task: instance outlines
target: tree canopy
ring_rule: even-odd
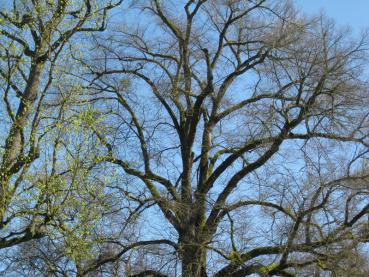
[[[307,16],[297,11],[291,1],[261,0],[141,0],[137,1],[107,0],[10,0],[0,4],[0,176],[0,269],[5,276],[235,276],[366,276],[369,272],[368,258],[365,252],[369,238],[369,191],[368,150],[369,146],[368,35],[353,36],[348,28],[339,28],[326,15]]]

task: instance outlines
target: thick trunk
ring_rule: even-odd
[[[183,247],[182,260],[182,276],[185,277],[203,277],[207,276],[206,271],[206,254],[205,249],[199,246],[195,245],[186,245]]]
[[[194,226],[189,225],[186,229],[187,230],[180,235],[179,242],[181,247],[182,271],[182,277],[203,277],[207,276],[206,271],[206,250],[205,246],[206,244],[201,238],[200,231]]]

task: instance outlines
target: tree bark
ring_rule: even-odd
[[[37,99],[41,75],[44,68],[44,63],[33,61],[30,71],[28,81],[25,89],[23,93],[20,97],[20,101],[14,122],[11,127],[5,143],[5,150],[6,148],[1,166],[0,181],[0,219],[1,221],[8,204],[10,196],[9,193],[8,182],[12,175],[16,173],[18,169],[13,167],[14,164],[18,162],[26,162],[24,161],[17,161],[22,158],[27,159],[22,156],[23,152],[23,129],[27,126],[29,118],[34,109],[34,105]]]
[[[182,263],[182,277],[203,277],[207,276],[206,271],[206,251],[205,246],[206,242],[202,240],[200,236],[200,232],[196,226],[192,225],[188,225],[185,231],[180,234],[179,241],[181,249]]]

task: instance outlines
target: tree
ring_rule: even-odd
[[[323,16],[308,18],[300,15],[289,1],[259,0],[204,0],[170,1],[148,0],[134,1],[123,10],[114,9],[124,20],[113,17],[106,29],[107,13],[122,2],[64,1],[36,1],[14,1],[8,12],[0,12],[2,110],[7,119],[1,123],[0,136],[4,137],[1,165],[1,235],[0,244],[2,269],[18,275],[85,276],[313,276],[366,274],[368,263],[363,251],[368,240],[368,111],[366,71],[368,36],[352,37],[346,29],[339,29]],[[363,265],[359,271],[351,267],[355,263]]]
[[[63,81],[63,71],[73,72],[73,67],[70,63],[70,46],[69,52],[64,49],[78,41],[71,40],[75,35],[103,31],[106,27],[106,20],[108,11],[119,5],[122,1],[71,1],[67,0],[49,1],[37,0],[27,1],[15,0],[1,2],[0,13],[0,85],[2,97],[1,110],[0,136],[2,140],[0,147],[0,227],[1,233],[0,248],[7,248],[34,239],[55,235],[49,228],[55,227],[66,238],[72,234],[65,234],[87,226],[97,218],[82,218],[89,214],[80,207],[82,201],[85,209],[94,203],[95,210],[100,209],[102,203],[93,198],[93,194],[100,193],[97,189],[87,185],[91,183],[91,166],[97,164],[91,156],[86,154],[87,149],[83,143],[86,138],[87,130],[82,126],[89,117],[94,116],[88,111],[71,111],[76,102],[74,96],[79,86],[71,79]],[[80,218],[74,229],[63,228],[70,217]],[[73,215],[73,209],[77,209],[78,216]],[[79,184],[85,185],[82,189]]]
[[[93,137],[103,115],[89,103],[80,98],[86,90],[76,77],[82,68],[73,62],[73,56],[81,56],[83,48],[87,46],[83,41],[92,33],[106,30],[108,12],[122,3],[122,1],[39,1],[14,1],[2,2],[0,14],[0,85],[2,96],[0,113],[3,119],[0,125],[1,148],[0,155],[0,180],[1,184],[0,199],[0,240],[2,273],[19,275],[71,275],[84,276],[97,267],[102,256],[117,252],[122,245],[131,250],[136,239],[134,234],[137,217],[148,206],[153,205],[150,198],[130,196],[129,191],[121,185],[117,189],[114,169],[103,165],[96,157],[99,153],[100,142]],[[135,196],[141,196],[135,190]]]
[[[332,263],[368,240],[366,215],[369,211],[367,177],[367,97],[364,73],[367,43],[365,34],[359,39],[352,38],[346,30],[339,30],[326,17],[304,18],[287,1],[159,1],[138,1],[134,18],[103,35],[95,37],[96,47],[88,59],[79,59],[90,72],[90,99],[103,104],[106,112],[111,111],[105,123],[112,130],[98,137],[107,150],[100,160],[119,166],[123,175],[132,177],[132,187],[139,186],[149,191],[162,215],[155,224],[164,231],[157,235],[158,243],[168,244],[174,253],[166,262],[155,262],[147,269],[137,269],[137,276],[164,276],[175,271],[179,262],[182,276],[245,276],[256,274],[263,276],[296,276],[311,268],[316,275],[332,270]],[[122,255],[113,255],[101,261],[101,265],[118,260]],[[128,92],[120,87],[128,83],[131,88]]]

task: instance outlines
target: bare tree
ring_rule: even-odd
[[[365,248],[369,238],[368,228],[368,96],[366,74],[368,36],[352,37],[348,29],[336,29],[333,22],[323,16],[309,18],[297,13],[290,1],[258,0],[147,0],[133,1],[124,9],[116,9],[123,1],[14,0],[0,5],[0,87],[2,92],[0,134],[3,141],[0,145],[0,261],[2,275],[91,276],[343,276],[363,276],[369,271]],[[108,12],[112,9],[125,20],[113,17],[107,30]]]
[[[140,268],[131,276],[157,276],[174,275],[189,276],[245,276],[256,274],[263,276],[301,276],[306,269],[318,276],[333,270],[333,261],[346,260],[347,254],[368,241],[366,216],[369,212],[367,177],[368,126],[367,92],[364,71],[366,60],[367,36],[355,40],[347,30],[339,30],[325,17],[306,18],[298,14],[288,1],[247,0],[241,1],[135,1],[135,8],[122,29],[119,24],[107,34],[95,38],[96,47],[89,59],[79,59],[91,73],[89,99],[105,105],[101,108],[110,114],[104,122],[110,132],[99,132],[98,139],[106,148],[106,154],[98,159],[122,168],[121,178],[131,178],[133,186],[148,190],[155,203],[151,215],[158,209],[162,214],[144,228],[147,233],[160,229],[151,243],[170,245],[174,256],[168,256],[167,262],[152,262],[151,268]],[[124,251],[101,260],[100,265],[118,260],[127,252]],[[147,246],[143,240],[134,247]],[[131,90],[121,90],[129,84]],[[146,247],[142,251],[151,256]]]

